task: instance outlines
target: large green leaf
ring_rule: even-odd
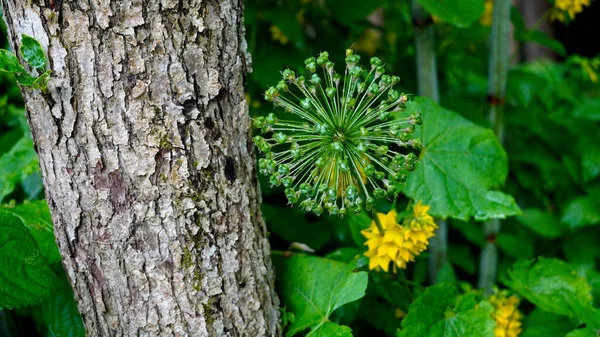
[[[23,137],[15,144],[9,152],[5,153],[0,156],[0,201],[14,190],[17,183],[23,180],[32,173],[39,169],[38,157],[33,147],[33,143],[31,139],[27,137]]]
[[[573,229],[591,225],[600,224],[600,201],[592,197],[579,197],[571,202],[565,209],[561,221]]]
[[[26,62],[33,67],[40,70],[44,70],[46,66],[45,55],[43,49],[38,41],[34,38],[30,36],[26,35],[22,35],[21,42],[20,50],[21,54]]]
[[[459,27],[466,27],[468,26],[481,17],[484,11],[484,0],[418,0],[419,3],[429,12],[444,21]]]
[[[537,209],[532,208],[523,210],[522,215],[518,216],[517,220],[526,227],[540,236],[548,238],[555,238],[560,237],[563,231],[563,228],[557,218],[550,214]]]
[[[495,323],[491,317],[492,305],[485,301],[477,303],[471,293],[459,297],[458,290],[454,284],[442,283],[427,288],[424,293],[411,304],[408,310],[408,314],[402,321],[402,329],[398,332],[397,337],[458,337],[462,336],[479,337],[493,337]]]
[[[38,303],[51,295],[59,281],[40,251],[34,239],[18,217],[4,212],[0,212],[0,308],[16,308]]]
[[[65,279],[60,291],[55,292],[52,297],[45,301],[37,307],[39,311],[35,317],[38,328],[45,336],[52,337],[85,337],[85,331],[81,317],[79,313],[73,293],[67,280]]]
[[[577,329],[570,332],[563,337],[598,337],[599,333],[597,329],[589,328],[590,327],[587,328]]]
[[[416,134],[422,141],[424,146],[420,156],[420,163],[408,179],[405,188],[405,194],[416,200],[420,200],[425,204],[431,206],[431,214],[440,217],[453,217],[466,220],[472,216],[479,220],[504,217],[519,214],[519,209],[512,197],[501,192],[492,189],[503,185],[508,170],[506,154],[492,132],[472,123],[455,113],[440,107],[430,100],[423,98],[417,98],[406,107],[409,112],[420,111],[423,115],[423,124]]]
[[[340,325],[332,322],[326,322],[313,331],[307,336],[316,337],[352,337],[351,329],[349,327]]]
[[[600,317],[597,310],[593,308],[592,303],[591,288],[586,279],[578,275],[570,265],[562,260],[540,258],[536,263],[530,260],[518,260],[509,272],[509,279],[506,283],[513,290],[541,309],[546,311],[578,318],[593,326],[600,325]]]
[[[549,312],[536,308],[528,315],[524,325],[524,329],[520,337],[537,337],[541,336],[548,337],[564,337],[567,333],[575,328],[578,324],[567,316]]]
[[[56,263],[60,263],[61,258],[55,240],[53,232],[53,226],[48,206],[46,200],[37,200],[39,201],[29,202],[13,207],[0,206],[0,212],[6,213],[18,217],[29,231],[36,242],[44,258],[51,264]]]
[[[285,306],[295,315],[295,320],[289,327],[285,336],[289,337],[310,327],[311,332],[308,336],[325,336],[323,331],[336,331],[342,336],[347,336],[350,330],[329,326],[325,327],[329,317],[334,310],[347,303],[357,300],[364,296],[368,280],[368,274],[364,272],[353,272],[353,265],[317,257],[305,255],[293,255],[289,257],[275,256],[274,261],[277,272],[277,278],[279,285],[279,293]]]

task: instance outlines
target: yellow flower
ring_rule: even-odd
[[[520,333],[522,331],[521,324],[522,315],[517,308],[520,300],[515,295],[508,297],[501,293],[490,296],[490,303],[496,308],[492,315],[496,322],[495,333],[495,337],[517,337]]]
[[[483,15],[480,18],[480,24],[483,26],[488,26],[488,27],[492,25],[493,11],[493,0],[485,0],[485,7]]]
[[[287,44],[289,41],[288,37],[282,32],[280,28],[274,25],[272,25],[269,29],[272,35],[272,39],[276,41],[278,41],[283,45]]]
[[[583,11],[584,6],[590,6],[592,0],[555,0],[554,8],[550,14],[551,20],[557,20],[565,22],[566,16],[567,13],[571,21],[574,19],[575,15]]]
[[[368,250],[364,255],[369,258],[369,269],[383,269],[386,273],[389,269],[390,262],[393,262],[393,268],[406,268],[408,262],[414,261],[415,257],[428,248],[429,238],[434,237],[434,232],[437,227],[432,217],[427,212],[430,206],[425,206],[418,202],[413,209],[413,215],[405,220],[402,225],[397,223],[397,212],[393,210],[386,214],[382,213],[378,213],[378,217],[381,223],[384,233],[380,233],[375,221],[373,220],[369,228],[360,232],[368,239],[364,244],[368,246]]]

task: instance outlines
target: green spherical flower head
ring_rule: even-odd
[[[360,212],[364,206],[368,211],[376,205],[376,199],[392,197],[401,190],[399,186],[414,169],[418,158],[409,148],[419,150],[422,146],[420,141],[414,137],[415,126],[422,123],[421,115],[417,112],[410,115],[403,113],[408,96],[392,88],[400,81],[399,77],[385,74],[385,64],[377,57],[370,58],[370,68],[359,65],[361,58],[348,48],[345,57],[346,65],[342,74],[335,71],[335,64],[329,60],[329,55],[326,51],[305,60],[307,77],[288,69],[282,72],[282,80],[274,87],[270,87],[265,93],[265,99],[282,109],[285,113],[277,117],[273,114],[255,119],[253,124],[263,134],[253,138],[258,150],[267,157],[259,159],[259,171],[268,177],[273,186],[284,186],[286,196],[291,204],[298,204],[303,209],[319,215],[324,212],[334,215],[343,216],[349,212]]]

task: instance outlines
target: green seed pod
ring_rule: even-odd
[[[370,63],[372,67],[372,69],[374,69],[383,65],[383,62],[377,57],[373,57],[370,59]]]
[[[375,190],[374,188],[373,194],[375,197],[375,198],[379,199],[385,197],[386,191],[381,188],[376,188]]]
[[[295,80],[295,72],[289,69],[287,69],[283,71],[282,74],[284,80],[293,81]]]
[[[321,83],[321,79],[317,74],[313,74],[310,81],[312,83],[315,85],[319,85]]]
[[[272,187],[273,186],[280,186],[282,182],[281,179],[281,175],[277,173],[275,173],[271,175],[269,180]]]
[[[288,84],[284,81],[279,81],[276,87],[277,90],[285,92],[288,92],[289,90]]]
[[[284,133],[278,132],[274,134],[273,137],[276,141],[278,144],[282,144],[286,142],[287,138],[287,137]]]
[[[328,97],[332,97],[334,96],[336,92],[336,88],[332,87],[330,87],[326,89],[326,93]]]
[[[291,187],[293,183],[294,179],[293,178],[289,176],[282,179],[282,183],[284,187]]]
[[[271,125],[277,123],[277,119],[275,115],[273,113],[269,113],[266,118],[266,122]]]

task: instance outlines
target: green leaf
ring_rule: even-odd
[[[16,79],[19,84],[26,86],[33,86],[36,82],[37,78],[32,76],[25,72],[21,73],[16,73],[14,74]]]
[[[435,282],[437,283],[452,282],[456,282],[457,278],[453,268],[452,269],[452,265],[448,262],[445,262],[441,267],[436,277]]]
[[[0,206],[0,211],[18,217],[23,223],[35,240],[44,258],[51,264],[56,263],[60,263],[61,257],[57,246],[55,240],[53,232],[53,226],[49,209],[46,200],[39,200],[37,201],[24,203],[15,207],[5,207]]]
[[[493,337],[495,324],[491,316],[493,308],[488,302],[484,301],[477,303],[471,293],[460,297],[455,284],[442,283],[430,287],[410,305],[407,316],[402,321],[402,329],[398,332],[397,337],[457,337],[461,336],[480,337]]]
[[[517,220],[526,227],[540,236],[548,238],[556,238],[560,237],[563,231],[563,227],[557,219],[549,213],[536,209],[531,208],[523,210],[521,215],[517,216]]]
[[[405,313],[403,312],[408,309],[405,306],[403,310],[396,304],[392,305],[379,299],[374,296],[367,296],[362,300],[358,315],[367,322],[375,329],[383,331],[390,336],[394,336],[401,322],[400,318],[396,316],[397,310],[399,314]]]
[[[484,1],[480,0],[418,0],[419,3],[429,12],[444,21],[459,27],[467,27],[473,23],[473,22],[481,17],[484,11]]]
[[[524,244],[523,240],[515,235],[510,234],[506,233],[498,233],[496,240],[498,246],[503,252],[509,256],[516,258],[532,258],[534,255],[533,246],[529,244]]]
[[[26,62],[34,68],[40,70],[44,70],[46,66],[45,55],[42,47],[38,41],[34,38],[30,36],[26,35],[22,35],[21,42],[20,51],[23,58]]]
[[[310,337],[352,337],[351,329],[349,327],[340,325],[332,322],[326,322],[310,333],[305,336]]]
[[[52,297],[35,307],[34,317],[38,331],[44,335],[50,337],[85,337],[85,331],[83,322],[79,313],[72,289],[66,277],[64,277],[59,291],[55,292]]]
[[[285,336],[289,337],[299,332],[309,328],[316,333],[324,324],[328,322],[328,318],[334,310],[347,303],[360,299],[365,295],[369,275],[365,272],[353,272],[353,265],[307,255],[293,255],[289,257],[275,256],[274,261],[276,267],[279,286],[279,293],[285,306],[295,315],[295,320],[289,327]],[[333,327],[326,327],[327,331]],[[338,332],[343,330],[337,329]]]
[[[524,325],[524,329],[520,337],[537,337],[541,336],[548,337],[563,337],[570,331],[579,325],[567,316],[561,315],[554,313],[548,312],[538,308],[536,308],[528,315]]]
[[[417,98],[408,105],[408,113],[418,111],[423,114],[423,125],[416,133],[425,146],[420,155],[420,163],[412,174],[410,174],[405,187],[405,194],[416,200],[421,200],[423,204],[431,206],[431,215],[442,217],[452,217],[467,220],[472,216],[479,220],[498,218],[519,214],[520,210],[511,196],[492,189],[503,185],[508,170],[506,154],[491,130],[477,126],[453,112],[439,107],[429,99]]]
[[[364,247],[364,243],[366,239],[361,233],[362,230],[369,228],[372,221],[373,221],[371,217],[364,211],[359,214],[352,214],[348,215],[348,221],[352,237],[357,246],[362,249]]]
[[[47,262],[42,255],[34,239],[18,217],[0,211],[0,266],[0,308],[17,308],[38,303],[51,295],[56,285],[59,281]]]
[[[17,183],[22,181],[29,175],[39,169],[38,157],[33,147],[33,143],[31,139],[26,137],[23,137],[16,143],[10,151],[0,156],[0,201],[14,190]]]
[[[0,71],[18,73],[25,72],[24,68],[20,65],[19,61],[15,55],[9,51],[4,49],[0,49]]]
[[[513,290],[543,310],[572,317],[578,317],[591,326],[600,322],[598,314],[592,306],[591,288],[586,279],[577,275],[570,265],[563,261],[556,259],[539,258],[537,262],[530,260],[518,260],[509,272],[509,279],[506,283]]]
[[[600,99],[585,98],[575,109],[573,113],[575,117],[593,121],[600,121]]]
[[[540,44],[553,50],[558,54],[562,56],[566,56],[566,50],[562,43],[557,40],[552,38],[547,34],[541,31],[535,29],[526,31],[521,34],[515,34],[516,40],[523,42],[532,42]]]
[[[360,0],[327,0],[327,7],[331,9],[331,14],[340,22],[344,24],[349,25],[357,21],[365,19],[376,9],[380,8],[383,3],[383,0],[372,0],[368,1]]]
[[[589,328],[590,327],[587,328],[577,329],[570,332],[563,337],[598,337],[599,334],[597,329]]]
[[[261,209],[266,220],[269,230],[289,242],[299,242],[307,245],[313,249],[319,249],[333,239],[334,233],[332,227],[326,217],[318,218],[307,214],[303,212],[297,207],[292,208],[270,205],[263,202]],[[320,235],[313,235],[316,231]],[[336,219],[331,221],[340,221]]]
[[[561,221],[566,224],[572,229],[578,228],[591,225],[600,224],[600,201],[590,197],[579,197],[571,202],[565,209]]]

